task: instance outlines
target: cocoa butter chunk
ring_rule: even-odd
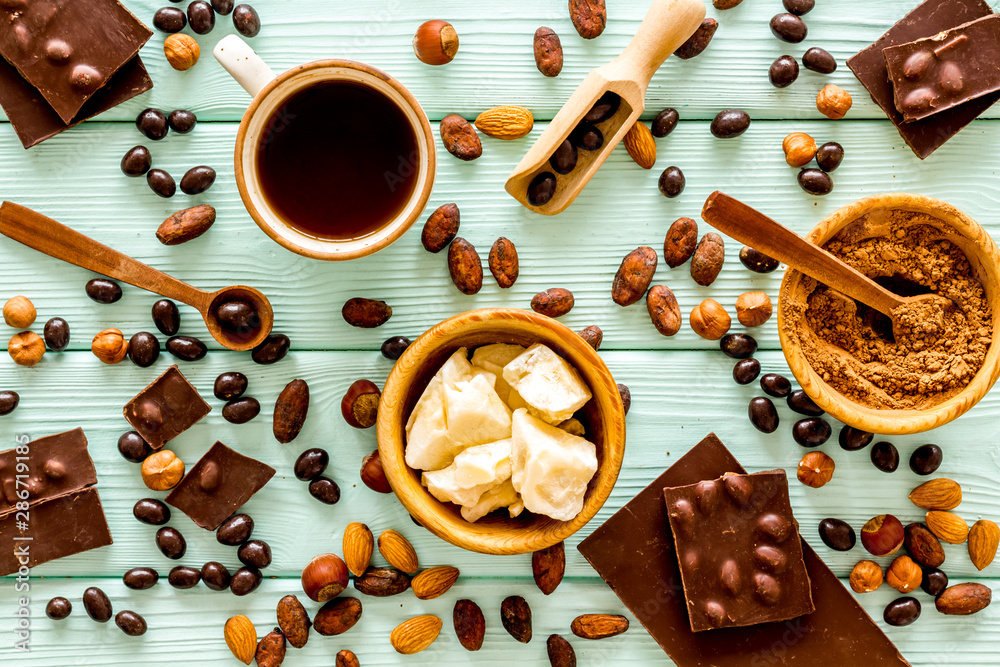
[[[460,225],[460,214],[459,207],[454,203],[449,203],[441,206],[433,212],[426,222],[422,230],[421,241],[425,249],[433,253],[437,253],[446,248],[456,238]]]
[[[216,222],[216,210],[211,205],[201,205],[178,211],[165,220],[156,231],[156,237],[164,245],[178,245],[197,238],[206,232]]]
[[[631,252],[623,259],[614,279],[612,287],[612,297],[615,303],[621,306],[626,306],[636,303],[642,298],[649,286],[655,273],[658,260],[656,251],[647,246],[641,246]]]
[[[475,128],[465,119],[452,113],[441,120],[440,127],[440,132],[443,143],[447,151],[456,157],[464,161],[470,161],[479,158],[482,154],[482,145]]]
[[[386,323],[392,315],[392,309],[385,301],[356,297],[348,300],[342,308],[342,314],[345,321],[352,326],[360,328],[376,328]]]
[[[448,265],[451,278],[456,287],[464,294],[471,295],[478,293],[481,289],[483,284],[483,272],[482,261],[475,247],[464,238],[458,237],[450,244],[448,256]]]

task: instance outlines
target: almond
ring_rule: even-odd
[[[623,616],[607,614],[586,614],[577,617],[571,624],[571,629],[574,634],[579,637],[593,640],[607,638],[619,635],[627,631],[629,627],[629,620]]]
[[[438,566],[423,571],[412,579],[411,585],[416,597],[422,600],[434,599],[446,593],[456,582],[461,572],[457,568],[450,566]]]
[[[637,164],[644,169],[652,169],[656,161],[656,146],[655,139],[647,126],[640,121],[636,122],[624,137],[624,144],[628,153]]]
[[[200,205],[194,207],[178,211],[165,220],[156,231],[156,237],[162,244],[170,246],[181,244],[199,237],[207,231],[216,222],[216,210],[210,205]]]
[[[1000,528],[995,522],[988,520],[978,520],[971,528],[968,537],[968,551],[973,564],[981,571],[990,565],[995,559],[1000,541]]]
[[[289,644],[295,648],[303,648],[308,641],[310,627],[312,625],[307,612],[301,602],[293,595],[286,595],[279,602],[277,606],[277,618],[280,629],[285,636]]]
[[[485,636],[485,618],[481,609],[473,600],[463,599],[456,602],[453,612],[453,623],[456,634],[462,646],[469,651],[477,651],[481,649]]]
[[[248,666],[254,659],[257,643],[257,635],[254,625],[246,615],[238,615],[227,619],[224,628],[224,634],[227,645],[235,657]]]
[[[962,502],[962,491],[958,483],[950,479],[944,478],[939,478],[927,482],[917,487],[910,493],[909,498],[916,506],[926,510],[950,510],[955,508]]]
[[[525,644],[529,643],[532,637],[532,612],[527,602],[522,596],[509,596],[503,600],[500,611],[502,625],[513,638],[520,642]]]
[[[432,615],[423,615],[409,619],[398,626],[391,632],[390,639],[392,645],[397,652],[407,655],[417,653],[426,649],[434,642],[439,635],[442,627],[441,619]]]
[[[385,530],[378,538],[378,549],[382,556],[395,568],[409,574],[416,572],[419,568],[419,563],[417,555],[414,549],[407,539],[395,530]]]
[[[361,601],[355,598],[347,597],[337,597],[327,602],[315,615],[313,627],[320,634],[326,636],[335,636],[345,633],[357,624],[361,617],[363,609]]]
[[[931,532],[942,541],[953,544],[961,544],[967,540],[969,533],[969,528],[965,520],[953,513],[942,511],[928,511],[925,516],[925,522]]]
[[[940,612],[947,615],[968,615],[976,613],[990,605],[992,593],[991,589],[982,584],[974,583],[964,583],[949,587],[942,592],[935,602],[936,609]]]
[[[500,106],[485,111],[478,116],[475,122],[476,127],[485,134],[491,137],[504,140],[513,140],[526,136],[533,129],[533,115],[528,109],[518,106]]]
[[[343,549],[344,559],[351,573],[356,577],[362,576],[369,566],[374,549],[374,537],[368,526],[362,523],[352,522],[346,526],[343,537]]]
[[[534,580],[537,586],[545,595],[549,595],[556,590],[563,578],[565,571],[565,555],[564,542],[560,543],[534,553],[532,557],[532,566]]]

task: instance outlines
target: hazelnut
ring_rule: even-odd
[[[173,452],[169,450],[161,450],[150,455],[143,462],[141,466],[141,474],[143,481],[148,488],[157,491],[165,491],[171,489],[178,484],[184,475],[185,466],[182,460]]]
[[[829,118],[835,120],[844,118],[852,106],[853,102],[851,95],[845,90],[833,84],[828,84],[817,94],[817,109],[823,114]]]
[[[455,28],[448,22],[441,20],[433,20],[423,23],[418,29],[413,40],[413,46],[416,57],[425,64],[434,65],[445,65],[453,60],[459,48],[459,39]]]
[[[786,162],[793,167],[802,167],[811,161],[815,156],[817,152],[817,146],[815,141],[810,135],[800,132],[796,132],[787,135],[784,139],[782,145],[782,149],[785,154]]]
[[[864,525],[861,531],[861,541],[866,550],[876,556],[885,556],[894,555],[902,546],[905,538],[903,525],[895,516],[887,514],[883,514],[872,518]]]
[[[98,333],[94,338],[92,344],[92,353],[105,364],[118,364],[126,358],[128,349],[128,342],[120,330],[112,328],[109,328]]]
[[[37,314],[35,308],[30,300],[23,296],[18,295],[7,301],[3,307],[3,316],[5,321],[8,326],[18,329],[28,329],[34,323]]]
[[[731,318],[723,306],[713,299],[706,299],[692,310],[690,317],[691,328],[700,336],[708,340],[719,340],[729,331],[731,324]]]
[[[8,352],[16,364],[23,366],[34,366],[40,362],[45,352],[45,344],[41,337],[30,331],[15,334],[10,340],[8,344]]]
[[[901,593],[908,593],[920,587],[922,582],[923,574],[921,567],[908,556],[903,555],[896,558],[889,567],[886,574],[886,582]]]
[[[167,61],[175,70],[185,71],[193,67],[198,61],[200,57],[200,47],[196,41],[187,34],[177,33],[169,35],[165,40],[163,47]]]
[[[828,483],[832,478],[835,468],[835,464],[832,458],[822,452],[814,451],[806,454],[800,461],[798,465],[797,478],[802,484],[814,488],[820,488]]]
[[[354,382],[345,394],[341,402],[342,413],[348,424],[356,428],[364,429],[372,427],[376,423],[378,406],[381,397],[381,393],[377,386],[371,381],[362,379]]]
[[[345,562],[335,554],[329,553],[315,556],[303,570],[301,576],[301,583],[304,591],[312,601],[325,602],[339,595],[347,587],[349,576],[349,571]]]
[[[850,575],[849,582],[853,590],[858,594],[873,592],[879,588],[883,582],[883,572],[880,566],[876,562],[869,560],[862,560],[855,565]]]
[[[772,303],[768,295],[762,291],[753,291],[741,294],[738,298],[736,304],[736,310],[738,319],[741,324],[747,327],[761,326],[769,320],[772,314]]]
[[[387,480],[380,458],[380,454],[377,449],[363,459],[360,475],[363,483],[370,489],[379,493],[390,494],[392,490]]]

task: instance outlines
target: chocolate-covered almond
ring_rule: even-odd
[[[136,519],[149,525],[160,526],[165,524],[170,520],[171,512],[168,506],[160,500],[151,498],[144,498],[136,502],[133,509],[133,513]],[[126,434],[123,437],[130,435]]]
[[[202,580],[209,589],[215,591],[219,591],[227,589],[230,585],[231,577],[229,570],[221,563],[215,561],[211,561],[204,564],[201,569],[201,576]]]
[[[263,365],[270,365],[276,363],[285,357],[290,348],[290,339],[285,334],[274,334],[272,333],[253,350],[251,354],[251,358],[255,363]]]
[[[246,375],[238,372],[226,372],[219,375],[215,380],[213,389],[215,397],[220,400],[229,401],[240,398],[246,391],[248,387],[248,379]]]
[[[255,418],[260,412],[261,408],[259,401],[252,397],[244,397],[229,401],[223,408],[222,413],[224,419],[229,422],[235,424],[243,424],[248,422]]]
[[[154,323],[159,331],[167,336],[172,336],[178,333],[180,325],[180,316],[178,308],[173,301],[166,299],[162,299],[154,303],[152,310],[152,316]]]
[[[216,530],[217,541],[222,544],[230,546],[236,546],[248,540],[253,532],[254,524],[253,520],[249,515],[240,513],[233,515],[224,521]]]
[[[173,336],[167,340],[166,347],[171,354],[178,359],[189,362],[197,361],[204,358],[207,354],[208,350],[207,345],[199,339],[191,336]]]
[[[83,595],[83,602],[85,610],[91,619],[100,623],[106,623],[111,619],[113,611],[112,605],[107,595],[99,588],[95,587],[91,587],[86,589]]]
[[[135,590],[145,590],[153,587],[158,582],[159,576],[155,569],[147,567],[137,567],[129,570],[123,575],[123,582],[126,587]]]

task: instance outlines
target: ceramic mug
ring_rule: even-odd
[[[291,251],[310,258],[326,260],[348,260],[372,254],[391,244],[407,231],[426,206],[434,181],[436,162],[435,142],[427,116],[411,93],[397,81],[382,71],[364,64],[346,60],[322,60],[298,66],[276,76],[250,46],[235,34],[221,39],[214,51],[215,58],[253,98],[241,122],[235,144],[235,176],[240,195],[249,213],[261,229],[275,241]],[[413,193],[392,219],[384,221],[376,231],[356,239],[321,238],[305,233],[284,220],[264,195],[258,161],[258,145],[267,136],[269,120],[297,93],[326,82],[344,82],[363,86],[382,95],[401,111],[411,126],[417,147],[414,164],[407,166],[416,170]]]

